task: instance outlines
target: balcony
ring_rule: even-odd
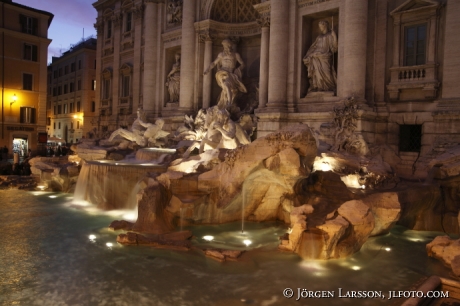
[[[437,64],[427,64],[423,65],[397,67],[390,68],[391,78],[391,82],[386,86],[391,100],[393,101],[418,100],[428,100],[436,98],[437,90],[439,87],[439,82],[436,77],[437,73]]]

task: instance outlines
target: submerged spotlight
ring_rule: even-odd
[[[107,241],[106,245],[109,249],[110,248],[114,245],[112,243],[108,242]]]
[[[211,241],[214,240],[214,236],[208,235],[204,236],[202,238],[207,241]]]
[[[361,269],[361,267],[357,266],[353,266],[352,269],[356,271]]]
[[[54,195],[50,195],[49,198],[56,198],[58,196]]]
[[[385,251],[389,252],[390,250],[391,252],[391,248],[387,247],[386,246]]]
[[[95,241],[96,237],[94,234],[90,234],[92,235],[89,235],[89,240],[93,242]]]
[[[252,243],[252,241],[248,239],[244,239],[246,240],[243,240],[243,243],[247,246],[251,245]]]

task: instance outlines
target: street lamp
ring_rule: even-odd
[[[12,105],[13,104],[17,101],[17,97],[15,93],[12,98],[13,100],[14,101],[10,102],[10,108]]]

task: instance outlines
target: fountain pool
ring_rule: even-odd
[[[380,299],[351,299],[338,297],[339,290],[377,290],[388,296],[388,290],[406,290],[423,277],[433,274],[448,277],[449,272],[439,261],[426,257],[425,244],[441,233],[408,231],[401,227],[395,227],[390,234],[369,239],[358,253],[343,260],[317,261],[303,261],[297,255],[277,251],[277,236],[287,230],[284,225],[246,222],[245,231],[241,236],[241,222],[211,226],[190,227],[195,237],[193,243],[197,247],[187,252],[131,246],[123,246],[116,243],[116,233],[106,229],[115,216],[77,209],[67,204],[73,199],[67,193],[29,192],[14,190],[1,190],[0,195],[0,228],[2,235],[0,242],[0,304],[45,305],[303,305],[392,305],[396,300]],[[204,256],[199,249],[207,246],[248,250],[252,250],[243,254],[240,261],[221,263]],[[296,302],[298,288],[310,290],[326,290],[336,293],[334,298],[302,299]],[[282,296],[284,288],[293,288],[295,295],[290,300]],[[249,239],[253,242],[247,247],[241,240]],[[212,241],[206,240],[204,236],[213,236]]]

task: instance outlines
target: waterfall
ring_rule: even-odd
[[[139,188],[138,183],[150,172],[163,172],[166,168],[155,165],[147,165],[100,161],[101,162],[93,161],[84,163],[79,176],[75,192],[75,200],[89,202],[104,210],[123,209],[134,209],[137,202],[135,199]]]
[[[87,184],[87,182],[89,178],[89,168],[88,164],[84,162],[81,167],[74,193],[74,201],[77,202],[82,202],[86,200]]]

